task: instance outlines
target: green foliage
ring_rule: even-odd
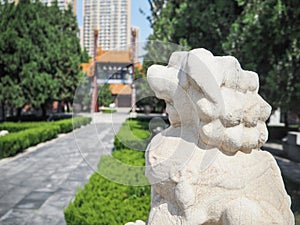
[[[63,100],[68,103],[72,100],[76,87],[77,83],[80,78],[80,67],[81,59],[87,60],[82,55],[78,38],[77,37],[77,26],[76,19],[71,9],[60,11],[57,4],[53,4],[49,7],[39,1],[27,1],[19,1],[17,5],[6,3],[0,6],[0,82],[1,86],[0,93],[0,102],[7,107],[22,108],[25,104],[29,104],[33,107],[37,108],[41,107],[45,110],[46,106],[54,100]]]
[[[76,117],[72,119],[69,119],[61,120],[54,122],[54,124],[59,126],[60,128],[60,133],[66,133],[78,128],[82,126],[82,125],[89,124],[91,122],[91,118],[87,117]]]
[[[182,45],[185,49],[203,47],[211,51],[216,55],[220,55],[229,54],[235,56],[240,62],[244,69],[256,71],[260,76],[260,93],[274,108],[279,107],[284,111],[292,110],[299,113],[300,107],[298,103],[300,99],[300,66],[299,62],[300,58],[300,34],[299,30],[300,18],[300,2],[296,0],[267,0],[263,1],[251,0],[247,0],[225,1],[221,0],[211,1],[206,0],[202,1],[176,0],[167,1],[159,0],[148,0],[151,6],[153,21],[152,19],[153,34],[149,36],[149,40],[157,40],[174,43]],[[148,44],[147,48],[148,52],[145,59],[150,61],[145,63],[146,67],[154,62],[168,62],[166,55],[163,54],[165,50],[163,46],[159,47]]]
[[[92,97],[92,93],[91,86],[93,82],[92,81],[92,77],[89,77],[85,75],[80,79],[80,83],[78,89],[77,87],[76,93],[73,100],[73,110],[78,113],[83,111],[90,112],[91,103]]]
[[[144,163],[145,165],[144,155],[144,151],[139,151],[125,148],[118,151],[114,151],[113,155],[103,156],[99,164],[99,172],[103,177],[108,178],[110,181],[122,184],[129,185],[133,185],[135,186],[140,185],[144,185],[148,184],[148,181],[144,174],[145,174],[145,170]]]
[[[6,130],[10,132],[16,132],[28,129],[37,127],[37,123],[35,122],[30,122],[18,123],[10,122],[6,122],[4,123],[0,123],[0,130]],[[39,122],[38,124],[42,126],[43,125],[47,124],[47,122]]]
[[[88,60],[92,58],[90,57],[87,50],[85,49],[84,49],[81,55],[81,62],[83,63],[87,63],[90,61]]]
[[[157,40],[179,44],[187,47],[194,48],[203,47],[211,50],[215,54],[223,54],[222,41],[229,33],[231,24],[235,21],[240,12],[240,9],[236,1],[228,1],[218,0],[214,1],[204,0],[200,1],[176,0],[168,1],[164,4],[160,1],[149,1],[155,5],[154,10],[152,10],[152,15],[155,19],[152,21],[153,33],[149,38],[151,40]]]
[[[101,112],[104,113],[108,113],[108,114],[117,112],[117,110],[115,109],[102,109]]]
[[[7,157],[12,156],[25,149],[29,147],[53,138],[56,137],[59,132],[60,128],[51,124],[46,125],[48,126],[43,125],[42,127],[36,128],[32,128],[9,134],[2,137],[0,137],[0,158],[4,158]]]
[[[68,225],[75,225],[79,224],[86,225],[117,225],[140,219],[146,221],[150,208],[150,185],[142,186],[127,186],[119,183],[136,185],[138,183],[148,184],[144,172],[145,159],[144,158],[144,152],[120,147],[118,151],[114,151],[112,155],[102,156],[99,165],[99,172],[92,175],[88,184],[85,185],[83,190],[79,190],[74,201],[65,210],[65,219]],[[122,126],[118,134],[124,138],[128,132],[128,125],[131,129],[131,133],[139,138],[146,139],[149,135],[146,121],[131,120],[127,120]],[[109,177],[109,180],[103,177]]]
[[[137,150],[145,150],[148,144],[152,137],[148,125],[150,124],[146,121],[142,122],[135,119],[130,119],[123,123],[122,126],[117,134],[115,135],[114,140],[114,150],[122,150],[128,148],[134,149]]]
[[[103,84],[103,85],[99,87],[98,98],[98,105],[100,106],[104,106],[108,107],[109,105],[110,104],[114,102],[114,98],[111,91],[109,87],[109,84]]]
[[[300,68],[299,62],[300,58],[300,45],[299,41],[300,37],[299,29],[300,17],[300,1],[290,0],[285,1],[279,0],[269,0],[263,1],[249,0],[247,1],[237,1],[243,10],[238,19],[232,24],[230,33],[223,45],[224,49],[238,58],[245,69],[257,71],[260,76],[261,94],[275,107],[280,107],[284,111],[291,109],[299,112],[299,107],[297,103],[300,99],[300,78],[299,74]]]
[[[70,203],[68,207],[65,210],[65,220],[68,225],[117,225],[124,224],[130,221],[135,221],[138,219],[146,220],[150,207],[150,186],[138,187],[121,185],[110,181],[95,173],[90,179],[89,183],[85,185],[84,189],[79,191],[76,195],[74,202]]]
[[[75,117],[77,118],[63,120],[52,122],[40,122],[16,123],[8,122],[0,124],[0,130],[8,130],[10,133],[4,136],[0,137],[0,158],[12,156],[20,152],[29,147],[45,141],[56,137],[60,133],[64,133],[69,132],[83,125],[90,123],[91,118],[79,117]]]
[[[72,123],[73,121],[73,129],[75,129],[79,128],[83,125],[89,124],[92,120],[90,117],[74,117]]]
[[[80,189],[76,195],[75,200],[65,210],[65,219],[68,225],[118,225],[133,221],[140,219],[145,221],[150,210],[150,186],[128,186],[116,183],[124,182],[128,184],[134,184],[142,179],[147,183],[143,169],[134,170],[133,168],[144,168],[138,166],[144,166],[145,162],[144,157],[144,152],[124,148],[113,152],[112,156],[102,156],[99,165],[99,173],[94,173],[91,177],[89,183],[85,185],[83,190]],[[148,137],[147,132],[147,127],[145,122],[139,122],[136,120],[127,120],[118,133],[124,134],[128,132],[127,125],[130,125],[132,131],[137,137],[142,138]],[[108,177],[115,182],[103,178]],[[128,167],[128,165],[133,166],[137,167]],[[130,181],[126,180],[127,177]]]

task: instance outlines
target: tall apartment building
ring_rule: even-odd
[[[84,9],[83,20],[83,40],[84,46],[88,52],[90,56],[94,56],[94,30],[97,29],[99,30],[98,41],[98,46],[102,46],[102,50],[127,50],[129,46],[130,42],[130,0],[84,0],[83,11]]]

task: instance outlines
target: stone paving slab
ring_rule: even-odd
[[[114,136],[127,117],[128,113],[128,109],[111,114],[105,114],[98,113],[93,115],[93,120],[92,124],[85,126],[48,143],[40,145],[34,149],[30,148],[27,152],[11,158],[0,160],[0,225],[64,225],[65,223],[63,211],[73,199],[78,189],[82,188],[97,168],[101,155],[110,154],[113,147]]]

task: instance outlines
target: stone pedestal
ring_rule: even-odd
[[[287,141],[284,145],[284,150],[288,157],[289,158],[294,161],[300,162],[300,132],[288,132]]]

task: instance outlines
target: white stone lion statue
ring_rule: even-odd
[[[165,100],[171,126],[153,138],[146,151],[146,174],[152,186],[152,195],[151,210],[146,224],[151,225],[274,225],[294,225],[294,217],[290,209],[291,201],[285,190],[280,171],[272,155],[265,151],[261,151],[260,147],[266,142],[268,135],[265,123],[271,112],[271,108],[258,94],[259,82],[257,73],[243,70],[237,60],[232,56],[219,57],[204,49],[196,49],[189,52],[175,52],[171,55],[168,66],[153,65],[148,69],[147,78],[150,85],[157,97]]]

